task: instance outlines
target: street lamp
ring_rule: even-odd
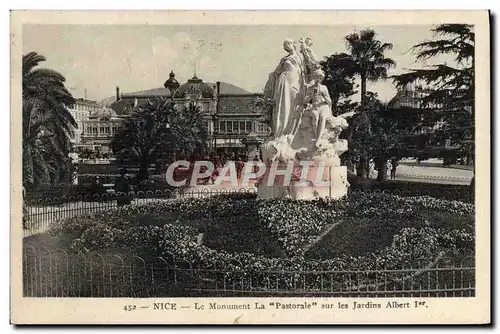
[[[172,139],[172,143],[173,159],[175,162],[176,158],[176,138],[174,134],[172,133],[170,124],[167,121],[165,128],[167,129],[171,139]]]
[[[218,131],[216,131],[216,127],[217,117],[216,113],[213,113],[212,116],[212,131],[213,141],[213,145],[212,150],[213,148],[213,153],[216,154],[217,152],[217,137]]]

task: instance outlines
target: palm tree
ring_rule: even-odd
[[[376,34],[374,30],[370,29],[365,29],[357,33],[353,33],[345,37],[346,42],[346,46],[355,64],[357,74],[359,74],[361,81],[361,105],[363,106],[366,99],[366,88],[367,80],[373,81],[377,81],[381,79],[388,79],[387,70],[396,66],[396,62],[393,60],[384,56],[384,52],[392,49],[393,45],[390,43],[383,43],[375,38]]]
[[[367,106],[367,81],[376,81],[388,78],[387,71],[396,65],[395,61],[384,56],[384,52],[392,49],[393,45],[390,43],[383,43],[379,40],[377,40],[375,31],[371,29],[366,29],[357,33],[353,33],[345,37],[346,46],[353,60],[356,73],[360,76],[361,82],[361,113],[365,113]],[[368,177],[369,163],[366,152],[361,150],[358,168],[358,176],[364,177]]]
[[[203,122],[201,109],[191,104],[186,108],[178,107],[172,102],[163,98],[158,98],[136,108],[125,124],[123,129],[115,135],[111,144],[114,152],[118,154],[122,160],[132,164],[139,164],[139,169],[136,179],[140,182],[149,179],[148,168],[153,164],[157,164],[170,155],[190,156],[192,154],[202,154],[205,148],[207,135]]]
[[[68,154],[71,147],[70,138],[76,126],[76,122],[66,108],[76,101],[64,86],[65,78],[56,71],[38,67],[39,63],[46,61],[45,57],[35,52],[31,52],[23,56],[22,71],[23,153],[23,182],[26,186],[30,187],[44,183],[55,183],[59,181],[70,172],[67,167]]]

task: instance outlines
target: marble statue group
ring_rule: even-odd
[[[295,199],[314,199],[324,197],[340,198],[347,193],[347,169],[340,165],[340,155],[347,150],[347,141],[339,138],[340,133],[348,126],[346,119],[351,113],[338,116],[333,115],[331,99],[327,87],[322,84],[325,76],[318,59],[312,49],[312,40],[308,38],[295,41],[288,38],[283,42],[283,47],[287,54],[282,58],[274,71],[270,73],[264,89],[265,98],[271,102],[271,135],[260,147],[265,165],[277,164],[285,168],[292,168],[292,174],[297,182],[284,186],[272,176],[274,183],[270,185],[267,173],[259,182],[258,195],[262,198],[286,196]],[[309,166],[304,170],[305,165]]]

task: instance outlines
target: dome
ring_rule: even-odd
[[[105,107],[100,109],[90,114],[89,119],[107,119],[116,118],[117,116],[116,112],[112,109],[108,107]]]
[[[175,74],[172,70],[169,75],[169,79],[164,83],[164,87],[169,89],[172,93],[173,92],[178,89],[180,85],[176,79],[175,78]]]
[[[203,80],[198,78],[194,74],[193,78],[189,79],[186,83],[181,85],[177,90],[174,95],[175,98],[183,98],[189,95],[193,94],[197,94],[202,95],[199,97],[206,98],[214,98],[214,87],[207,83],[204,83]]]

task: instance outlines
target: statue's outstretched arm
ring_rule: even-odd
[[[352,117],[355,113],[356,112],[349,112],[342,114],[336,117],[341,117],[347,119]]]

